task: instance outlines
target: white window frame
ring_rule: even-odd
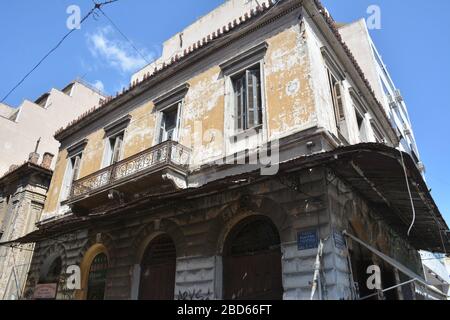
[[[102,163],[102,169],[110,166],[122,160],[123,158],[125,148],[126,134],[128,126],[131,120],[131,115],[127,115],[113,122],[104,128],[105,133],[104,140],[104,149]],[[111,146],[111,139],[115,139],[119,136],[122,136],[122,143],[121,147],[119,151],[118,160],[113,161],[113,155],[116,145],[117,141],[116,139],[115,146]]]
[[[332,52],[325,46],[321,48],[321,50],[323,59],[327,78],[329,95],[331,100],[334,116],[336,129],[339,135],[346,139],[349,139],[349,129],[348,122],[349,116],[347,113],[346,106],[347,102],[346,97],[347,90],[344,84],[346,78],[345,73],[335,58]],[[330,76],[334,77],[338,84],[340,89],[341,93],[340,97],[342,106],[342,110],[339,110],[338,102],[332,85]]]
[[[176,123],[175,127],[171,141],[179,142],[179,134],[181,126],[181,119],[182,111],[184,103],[184,98],[178,101],[163,108],[158,111],[158,118],[155,137],[155,144],[157,145],[168,141],[167,136],[161,136],[161,134],[167,135],[167,130],[161,128],[163,127],[164,115],[170,110],[176,108],[177,110]],[[164,130],[164,133],[161,131]]]
[[[125,139],[125,130],[123,130],[118,132],[113,135],[105,137],[104,142],[104,151],[102,164],[102,168],[105,168],[110,166],[116,163],[121,161],[123,159]],[[121,135],[121,144],[118,156],[118,159],[114,160],[113,158],[116,151],[117,144],[118,142],[117,138],[120,137]],[[111,143],[114,138],[114,147]]]
[[[69,199],[72,186],[74,181],[78,179],[80,174],[83,156],[83,152],[81,151],[69,156],[67,159],[67,163],[64,177],[63,182],[61,189],[60,195],[60,199],[59,204]],[[77,158],[79,158],[78,169],[77,175],[74,174],[74,172],[76,165]]]
[[[164,117],[164,113],[173,108],[178,108],[177,113],[176,126],[173,135],[172,141],[179,142],[180,136],[180,132],[182,127],[183,115],[185,102],[185,98],[190,87],[189,83],[185,83],[171,90],[170,90],[158,97],[153,100],[157,114],[156,127],[154,133],[153,146],[157,145],[161,143],[160,141],[165,142],[163,137],[161,137],[161,128],[163,124]]]
[[[225,81],[224,139],[225,143],[225,153],[227,156],[231,154],[238,153],[247,149],[250,150],[255,149],[262,144],[267,143],[268,139],[268,117],[267,94],[267,89],[265,75],[265,58],[268,47],[268,43],[264,42],[234,57],[220,65]],[[248,70],[253,68],[259,66],[260,73],[261,107],[261,125],[243,130],[239,130],[237,126],[236,99],[234,85],[234,79]],[[254,136],[255,130],[257,134]]]

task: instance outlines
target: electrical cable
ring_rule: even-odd
[[[103,14],[103,15],[117,31],[131,46],[142,58],[147,64],[150,64],[150,61],[139,51],[135,45],[121,30],[105,12],[101,9],[98,10]]]
[[[408,230],[407,235],[409,237],[412,230],[415,224],[416,220],[416,212],[413,199],[409,181],[408,175],[404,159],[403,152],[400,150],[401,159],[404,173],[407,187],[410,199],[412,209],[413,217],[412,222]]]
[[[43,63],[48,57],[60,47],[63,43],[76,29],[74,28],[67,33],[49,52],[45,54],[43,58],[20,80],[3,98],[0,103],[6,102],[5,101],[19,86],[23,84],[28,77]],[[80,25],[88,19],[97,9],[100,10],[102,6],[113,3],[119,0],[111,0],[100,3],[95,3],[95,6],[84,16],[80,22]]]

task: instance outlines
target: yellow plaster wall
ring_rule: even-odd
[[[224,121],[225,83],[219,66],[215,66],[193,78],[189,82],[190,88],[186,96],[182,116],[182,128],[180,136],[180,143],[191,148],[195,145],[197,147],[202,146],[194,151],[193,158],[201,155],[202,160],[218,157],[223,156],[223,142],[222,135],[224,131]]]
[[[85,177],[100,170],[102,165],[104,149],[105,145],[105,133],[103,129],[101,129],[87,136],[88,141],[83,153],[83,157],[81,163],[79,178]]]
[[[125,144],[124,147],[123,158],[125,159],[140,152],[152,147],[155,134],[155,125],[157,120],[157,116],[154,110],[154,106],[153,102],[146,102],[145,104],[131,112],[130,114],[132,118],[125,134],[124,140]]]
[[[305,48],[306,44],[298,24],[283,31],[266,40],[269,46],[265,59],[264,76],[269,138],[275,138],[289,132],[299,130],[310,125],[315,115],[315,108],[312,89],[310,82],[310,68],[309,59]],[[188,147],[198,146],[201,140],[201,147],[193,151],[194,159],[199,158],[203,161],[210,159],[216,159],[224,156],[224,145],[223,136],[225,121],[225,80],[218,65],[196,75],[188,81],[190,87],[185,99],[182,112],[180,139],[180,143]],[[157,116],[152,102],[146,102],[131,112],[131,122],[125,134],[125,142],[123,158],[127,158],[153,146]],[[104,147],[104,131],[102,127],[87,137],[88,143],[84,151],[80,175],[80,179],[101,169]],[[57,168],[51,189],[51,193],[56,193],[62,183],[65,169]],[[54,196],[50,195],[46,210],[52,210],[56,208]],[[220,134],[207,134],[208,130],[217,130]],[[61,160],[57,164],[65,168],[65,161]],[[196,132],[202,133],[203,136],[194,136]],[[64,149],[61,154],[66,154]]]
[[[67,165],[67,157],[68,155],[67,150],[64,149],[59,152],[56,163],[55,167],[54,172],[47,196],[44,208],[44,214],[43,218],[45,218],[45,213],[52,213],[57,211],[59,206],[59,200],[61,187],[63,183],[65,173]]]
[[[312,120],[315,114],[315,109],[313,92],[310,83],[310,66],[308,57],[305,48],[304,40],[298,26],[295,26],[267,40],[269,47],[265,61],[265,73],[268,114],[269,137],[271,138],[282,135],[290,131],[307,126]]]

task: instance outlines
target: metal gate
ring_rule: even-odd
[[[139,297],[140,300],[174,300],[176,266],[176,249],[174,244],[170,237],[166,235],[162,235],[151,242],[144,255],[141,265],[140,292]]]
[[[108,267],[108,258],[105,253],[100,253],[102,254],[97,255],[93,261],[90,270],[89,274],[88,283],[87,300],[104,300],[105,296],[106,279],[107,275]]]
[[[224,300],[281,300],[283,296],[281,259],[280,240],[277,230],[274,225],[269,221],[265,219],[260,219],[256,220],[248,220],[240,224],[230,235],[225,248],[224,257]]]

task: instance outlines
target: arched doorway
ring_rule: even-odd
[[[283,296],[282,275],[280,240],[279,234],[275,226],[268,218],[259,217],[257,218],[249,218],[243,221],[231,231],[225,243],[223,264],[224,264],[223,276],[224,296],[224,300],[281,300]]]
[[[61,257],[57,257],[52,260],[52,261],[47,268],[44,269],[44,274],[41,274],[41,276],[38,283],[45,284],[59,283],[60,279],[62,270],[62,261]]]
[[[141,300],[174,300],[176,265],[176,249],[173,241],[168,235],[164,234],[159,236],[149,244],[143,256],[141,264],[141,272],[139,298]]]
[[[99,253],[94,259],[91,265],[89,273],[88,281],[87,300],[104,300],[105,296],[106,281],[108,266],[108,256],[104,253]]]

